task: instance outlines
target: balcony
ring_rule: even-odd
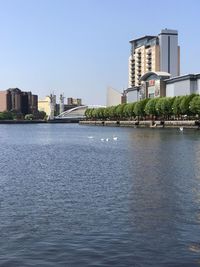
[[[131,73],[135,72],[135,68],[131,68],[130,71]]]

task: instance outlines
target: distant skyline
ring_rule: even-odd
[[[179,30],[179,44],[181,48],[181,74],[194,73],[200,73],[200,51],[199,47],[200,41],[200,19],[199,15],[200,5],[200,0],[182,1],[169,0],[164,2],[157,0],[148,1],[144,0],[142,2],[131,0],[0,0],[0,90],[4,90],[14,86],[26,91],[31,91],[41,99],[53,91],[58,97],[61,92],[67,97],[82,98],[84,104],[105,104],[107,87],[110,86],[119,91],[127,88],[128,82],[128,59],[130,52],[130,40],[146,35],[157,35],[161,29],[167,28]]]

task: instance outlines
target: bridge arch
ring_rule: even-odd
[[[60,114],[54,118],[57,119],[84,119],[85,117],[85,113],[86,109],[91,108],[98,108],[103,107],[105,106],[95,105],[82,105],[84,106],[79,106],[65,111]]]

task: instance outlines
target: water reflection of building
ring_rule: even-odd
[[[33,94],[30,92],[26,92],[22,91],[18,88],[11,88],[5,91],[0,91],[0,112],[7,111],[13,111],[24,114],[32,114],[38,111],[38,96]]]

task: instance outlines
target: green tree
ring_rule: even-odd
[[[93,119],[93,108],[90,108],[89,111],[89,115],[90,119]]]
[[[92,119],[93,117],[92,116],[93,108],[88,108],[85,113],[85,114],[88,119]]]
[[[151,98],[147,103],[145,107],[145,112],[147,115],[151,115],[152,117],[157,115],[156,106],[157,101],[158,103],[158,98]]]
[[[104,119],[105,115],[104,110],[106,108],[97,108],[96,110],[95,108],[96,115],[96,119]]]
[[[13,112],[7,111],[3,111],[5,112],[0,112],[0,120],[13,120],[14,118],[14,117],[12,113]]]
[[[189,108],[190,104],[190,103],[195,96],[197,95],[193,94],[190,94],[192,95],[187,95],[183,97],[182,98],[180,104],[180,110],[182,115],[191,115],[191,112]]]
[[[26,114],[24,119],[27,120],[33,120],[34,117],[33,114]]]
[[[116,110],[117,106],[111,106],[109,109],[109,118],[112,119],[116,119]]]
[[[33,119],[42,120],[46,119],[47,116],[45,112],[43,111],[38,111],[33,114]]]
[[[134,103],[130,103],[126,104],[123,111],[125,118],[130,118],[131,120],[134,116],[135,117],[134,109],[136,102],[132,102]]]
[[[95,108],[93,108],[91,112],[92,117],[93,119],[97,119],[98,115],[98,110]]]
[[[163,98],[158,98],[156,105],[156,111],[158,115],[158,116],[162,116],[163,115],[162,106]]]
[[[120,105],[116,106],[115,112],[117,119],[122,119],[124,116],[124,112],[123,111],[126,104],[118,104]]]
[[[150,99],[143,99],[143,100],[136,102],[135,106],[134,107],[134,112],[137,117],[138,115],[138,120],[140,117],[144,117],[145,115],[145,107],[146,105]]]
[[[197,96],[194,96],[190,102],[189,109],[192,114],[197,115],[199,116],[200,114],[200,95],[195,95]]]
[[[166,117],[169,118],[170,114],[171,116],[172,110],[172,106],[173,102],[171,98],[169,97],[163,97],[161,101],[161,106],[162,116],[163,114],[166,119]]]
[[[84,114],[88,120],[90,117],[90,108],[88,108],[85,110],[85,114]]]
[[[104,111],[104,117],[105,119],[109,119],[110,115],[109,116],[109,111],[110,107],[106,107],[106,109],[105,107],[103,113]]]
[[[176,96],[173,103],[172,107],[172,111],[174,115],[179,117],[181,114],[180,104],[184,96]]]

